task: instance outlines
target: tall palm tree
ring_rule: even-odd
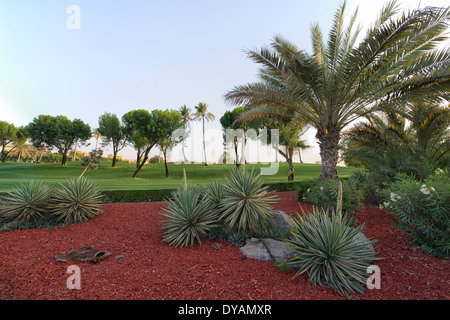
[[[214,114],[210,113],[212,112],[207,112],[207,107],[209,106],[205,103],[201,102],[196,106],[195,107],[196,111],[194,114],[195,119],[202,121],[203,131],[203,147],[205,163],[205,166],[208,166],[206,154],[205,137],[205,118],[207,122],[208,121],[213,121],[215,118]]]
[[[185,105],[184,105],[180,107],[179,111],[181,115],[181,120],[184,124],[184,129],[187,130],[188,126],[190,129],[190,125],[189,122],[193,120],[191,113],[191,109],[189,108]],[[185,141],[182,141],[182,151],[185,163],[186,162],[188,161],[186,156],[185,153]]]
[[[450,17],[450,8],[440,8],[428,7],[415,10],[394,17],[398,12],[398,6],[395,1],[390,1],[382,9],[374,23],[367,31],[357,45],[360,29],[354,27],[357,14],[356,9],[348,25],[344,26],[345,1],[336,12],[327,43],[323,41],[321,32],[317,24],[311,25],[312,45],[312,54],[298,48],[292,43],[280,36],[275,36],[270,48],[262,48],[258,51],[249,49],[248,56],[263,67],[259,70],[259,82],[235,87],[225,95],[226,102],[235,105],[254,105],[264,111],[277,115],[282,109],[290,111],[292,117],[296,114],[304,118],[316,128],[322,164],[321,181],[329,179],[339,180],[336,169],[341,132],[346,126],[362,116],[375,112],[388,104],[399,109],[413,101],[438,102],[450,98],[450,52],[447,48],[436,49],[437,45],[446,39],[444,33],[448,29]]]

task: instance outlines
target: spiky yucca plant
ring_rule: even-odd
[[[68,180],[67,185],[61,185],[61,189],[58,189],[52,197],[53,215],[57,216],[57,221],[64,220],[64,224],[67,225],[79,223],[87,221],[97,216],[103,212],[100,207],[102,204],[102,194],[98,185],[87,178],[81,177],[79,178],[73,178]]]
[[[164,212],[160,214],[168,218],[168,220],[164,221],[161,229],[164,230],[163,237],[163,241],[173,245],[183,247],[189,245],[193,246],[196,241],[201,242],[201,236],[206,234],[212,229],[218,226],[218,217],[213,205],[207,198],[203,196],[203,188],[189,186],[175,190],[172,194],[172,199],[166,201],[166,205],[162,209]]]
[[[44,214],[48,213],[48,206],[51,194],[51,190],[49,186],[41,183],[31,182],[22,184],[18,187],[14,187],[12,191],[1,197],[0,212],[0,216],[8,227],[37,227]]]
[[[299,254],[290,260],[289,264],[294,265],[298,263],[304,264],[295,275],[294,278],[306,272],[313,286],[326,284],[343,296],[356,291],[363,294],[368,274],[367,275],[368,262],[379,259],[367,247],[376,241],[357,241],[356,236],[363,230],[364,225],[353,228],[347,218],[342,215],[342,187],[340,187],[340,195],[336,209],[332,208],[330,212],[322,208],[313,207],[313,213],[307,214],[302,210],[302,214],[293,220],[294,228],[292,232],[293,238],[284,240],[289,244],[289,248]]]
[[[219,210],[220,205],[223,198],[223,193],[224,187],[222,182],[218,180],[214,180],[209,184],[205,187],[204,194],[204,195],[213,206],[214,210]]]
[[[276,197],[263,186],[263,181],[260,175],[257,175],[254,170],[248,171],[245,167],[231,170],[224,185],[223,199],[220,206],[221,212],[220,217],[226,227],[235,228],[239,231],[245,231],[256,232],[261,231],[267,228],[269,219],[273,216],[272,205],[277,201]]]

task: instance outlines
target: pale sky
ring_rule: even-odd
[[[40,114],[65,115],[70,119],[79,118],[96,129],[99,116],[107,111],[120,117],[132,109],[177,109],[184,104],[192,108],[201,101],[207,103],[216,120],[206,125],[208,136],[207,143],[208,161],[217,161],[222,150],[222,137],[219,119],[226,110],[232,110],[224,102],[223,95],[235,86],[256,80],[257,65],[245,57],[244,50],[268,45],[275,34],[280,34],[301,48],[311,51],[309,24],[317,22],[326,37],[335,11],[342,2],[335,0],[281,0],[276,2],[267,0],[189,1],[184,0],[154,1],[133,0],[127,1],[58,0],[50,1],[23,0],[19,1],[0,0],[0,38],[2,45],[0,52],[0,119],[19,126],[27,124]],[[385,1],[347,0],[348,16],[358,5],[360,22],[364,31],[375,18]],[[201,143],[202,136],[200,123],[193,123],[187,151],[189,158],[198,161],[202,160]],[[320,161],[314,130],[310,129],[303,138],[313,147],[303,153],[303,161],[308,162]],[[402,8],[411,9],[427,6],[449,6],[448,0],[399,1]],[[66,10],[71,4],[80,8],[79,29],[68,29],[74,12]],[[120,152],[125,158],[134,159],[135,153],[131,147]],[[182,158],[179,146],[172,153],[173,161]],[[105,148],[105,154],[111,153],[111,148]],[[81,149],[89,152],[92,145]]]

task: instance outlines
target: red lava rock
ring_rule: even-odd
[[[171,247],[161,241],[161,223],[165,218],[158,214],[161,210],[162,202],[149,203],[103,204],[104,213],[88,222],[63,228],[44,230],[40,229],[0,232],[0,300],[26,300],[59,299],[66,300],[125,299],[168,300],[173,299],[194,300],[198,299],[245,300],[336,300],[344,299],[330,288],[312,287],[305,274],[292,279],[296,271],[284,273],[277,269],[272,261],[244,260],[238,247],[214,239],[193,247],[181,248]],[[448,259],[432,258],[416,246],[392,224],[393,217],[374,205],[366,204],[366,208],[358,215],[359,223],[365,223],[364,234],[370,239],[379,240],[374,245],[377,256],[384,258],[376,262],[381,271],[381,289],[366,290],[365,295],[355,294],[351,298],[355,300],[424,299],[449,300]],[[113,256],[97,264],[77,262],[66,263],[54,261],[56,254],[85,246],[90,246],[113,253]],[[295,192],[278,193],[280,200],[275,208],[292,215],[300,213],[300,204],[296,201]],[[66,284],[70,274],[66,273],[67,267],[72,264],[80,266],[81,289],[68,289]],[[219,250],[213,247],[218,241],[222,244]],[[301,203],[305,210],[311,209],[310,205]],[[118,255],[123,255],[122,259],[113,259]]]

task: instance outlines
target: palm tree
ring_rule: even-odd
[[[203,147],[205,162],[205,166],[208,166],[207,161],[206,153],[205,140],[205,118],[207,122],[208,121],[213,121],[215,118],[214,114],[210,113],[212,112],[207,112],[207,107],[209,106],[205,103],[201,102],[196,106],[195,105],[196,112],[194,113],[195,119],[201,120],[202,121],[203,131]]]
[[[28,144],[29,137],[24,133],[23,129],[19,129],[17,136],[14,140],[12,147],[11,153],[9,154],[14,155],[18,155],[17,162],[20,162],[22,157],[26,158],[30,156],[32,152],[37,150],[33,147],[34,146]]]
[[[392,180],[398,172],[413,174],[418,178],[424,179],[438,168],[444,168],[450,164],[450,108],[437,105],[427,105],[421,104],[409,106],[407,112],[400,116],[392,110],[386,110],[382,115],[372,115],[367,117],[367,122],[358,123],[348,130],[343,132],[344,145],[343,158],[363,163],[365,167]]]
[[[100,133],[98,129],[95,132],[94,136],[96,140],[96,143],[95,150],[99,149],[98,148],[99,139],[103,138],[102,134]]]
[[[193,120],[191,113],[191,109],[189,108],[185,105],[183,105],[179,110],[180,113],[182,118],[182,122],[184,123],[184,129],[187,130],[188,126],[190,129],[190,125],[189,122]],[[185,154],[185,141],[182,141],[182,151],[185,163],[186,162],[188,161]]]
[[[450,16],[449,9],[428,7],[411,11],[394,18],[398,11],[398,7],[395,1],[390,1],[382,9],[374,24],[370,27],[360,42],[356,44],[361,28],[354,28],[357,10],[353,14],[348,26],[344,26],[345,1],[336,12],[327,43],[323,41],[321,31],[316,23],[311,26],[313,50],[311,54],[299,49],[292,43],[280,36],[275,36],[270,48],[262,48],[258,51],[249,49],[248,55],[251,59],[262,66],[259,71],[260,82],[237,86],[225,95],[226,102],[235,105],[253,105],[265,112],[273,115],[290,113],[290,119],[297,115],[306,119],[317,131],[316,135],[319,145],[322,164],[321,181],[329,179],[339,180],[336,169],[341,133],[346,126],[361,117],[373,113],[387,105],[400,109],[412,102],[423,101],[431,103],[450,98],[450,51],[446,48],[437,50],[436,46],[446,38],[443,33],[447,31]]]

